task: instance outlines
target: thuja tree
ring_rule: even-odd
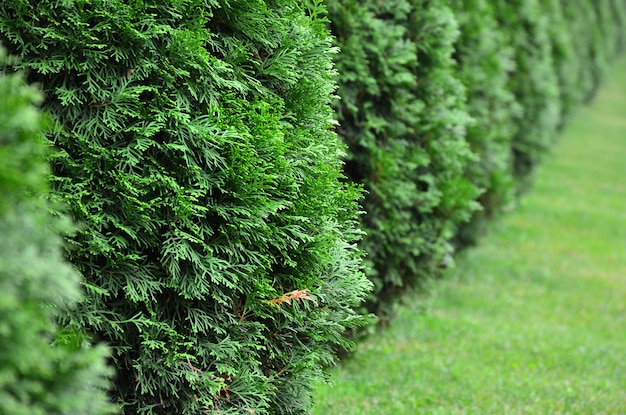
[[[574,42],[575,38],[574,30],[578,30],[574,22],[567,18],[564,12],[566,7],[576,7],[571,5],[563,6],[560,0],[548,0],[541,3],[545,14],[549,19],[548,32],[552,48],[553,63],[558,81],[561,106],[561,116],[559,126],[563,126],[567,122],[567,118],[572,112],[584,99],[586,92],[590,87],[588,74],[591,74],[585,67],[589,65],[588,60],[582,60],[577,55]]]
[[[4,52],[0,49],[0,192],[0,308],[0,411],[3,415],[106,414],[113,413],[114,406],[108,402],[105,391],[108,385],[108,371],[104,364],[106,349],[83,347],[70,332],[62,332],[53,319],[60,309],[69,307],[80,298],[79,275],[63,260],[61,232],[69,231],[69,221],[51,217],[44,195],[49,190],[47,179],[49,172],[42,137],[43,120],[34,106],[42,98],[36,89],[26,86],[20,74],[8,74],[3,68],[6,63]]]
[[[57,148],[53,160],[55,195],[67,203],[82,229],[69,240],[68,258],[83,275],[88,298],[64,321],[97,341],[107,341],[114,350],[113,363],[117,373],[114,395],[126,414],[299,414],[309,407],[312,381],[324,376],[321,368],[332,361],[336,344],[343,344],[342,331],[364,321],[352,311],[370,287],[361,270],[361,252],[353,245],[358,239],[358,189],[341,179],[342,144],[331,130],[334,115],[329,103],[335,87],[331,59],[334,51],[319,4],[310,1],[306,11],[298,2],[243,0],[228,1],[194,0],[125,2],[120,0],[66,1],[61,7],[57,1],[6,0],[0,8],[0,36],[23,61],[14,67],[28,69],[30,80],[41,83],[47,96],[43,104],[59,125],[47,138]]]
[[[509,88],[509,75],[515,68],[513,51],[505,32],[501,31],[496,20],[493,7],[488,0],[452,0],[451,5],[459,24],[460,36],[456,43],[454,56],[458,63],[459,76],[467,89],[467,108],[474,121],[467,128],[467,140],[478,157],[468,163],[466,175],[482,190],[479,199],[481,210],[475,212],[471,221],[461,226],[457,236],[457,243],[462,245],[473,242],[483,232],[486,220],[508,208],[514,203],[514,180],[512,176],[512,162],[511,139],[517,131],[516,118],[520,116],[520,108]]]
[[[550,30],[554,54],[554,61],[561,87],[561,94],[566,115],[579,101],[591,99],[610,67],[611,63],[622,47],[626,32],[624,26],[624,13],[626,13],[626,4],[620,1],[604,0],[599,1],[577,0],[566,2],[562,0],[551,0],[542,4],[551,21]]]
[[[595,12],[596,18],[596,25],[593,31],[597,33],[594,39],[594,53],[598,55],[598,59],[603,65],[600,72],[600,83],[603,79],[603,76],[607,74],[614,59],[617,53],[621,49],[624,33],[624,29],[621,25],[621,18],[626,7],[622,1],[620,6],[615,6],[614,0],[598,0],[596,1],[590,1]]]
[[[510,87],[522,109],[522,117],[518,117],[518,128],[512,142],[514,157],[514,173],[520,181],[520,188],[524,188],[529,173],[552,142],[556,129],[560,122],[561,110],[558,78],[553,64],[552,47],[548,30],[550,22],[539,0],[492,0],[500,26],[507,34],[515,53],[516,66],[510,77]]]
[[[349,146],[346,170],[351,180],[364,185],[368,193],[363,205],[366,212],[362,222],[367,235],[361,245],[368,254],[369,275],[375,285],[376,298],[369,302],[370,310],[385,311],[380,308],[408,286],[415,286],[436,274],[438,269],[449,260],[452,249],[449,242],[459,222],[469,217],[478,190],[464,177],[465,167],[472,155],[465,140],[465,132],[469,117],[464,106],[464,87],[456,76],[455,64],[452,58],[453,45],[459,34],[452,12],[442,1],[417,1],[361,2],[354,0],[328,1],[329,16],[341,53],[337,58],[340,101],[336,105],[340,123],[339,134]]]
[[[584,14],[584,16],[577,16],[573,18],[583,20],[586,24],[585,32],[588,39],[587,61],[592,73],[592,87],[588,99],[592,98],[602,82],[609,68],[610,62],[610,58],[612,54],[611,47],[610,33],[611,29],[602,27],[602,25],[607,24],[603,17],[605,11],[606,2],[603,0],[599,6],[596,2],[588,1],[584,1],[581,5],[581,11],[578,11],[579,14]],[[565,8],[570,7],[566,4]]]
[[[617,33],[617,52],[619,53],[623,52],[626,48],[626,4],[621,0],[611,0],[611,13],[614,18],[614,22],[618,28]]]
[[[576,83],[575,88],[579,91],[582,100],[589,101],[593,96],[599,85],[598,77],[599,69],[602,65],[598,62],[594,44],[597,40],[597,25],[596,16],[593,10],[592,4],[586,0],[575,0],[572,2],[566,2],[560,0],[563,15],[569,28],[569,34],[571,38],[575,61],[574,66],[568,69],[563,66],[563,70],[574,74],[576,78]],[[562,91],[567,95],[577,93],[573,91]],[[562,53],[557,46],[557,54]]]

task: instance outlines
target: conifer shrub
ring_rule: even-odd
[[[552,49],[553,62],[558,81],[561,107],[561,116],[559,122],[559,127],[563,126],[574,109],[584,100],[586,92],[590,87],[589,70],[585,67],[589,65],[588,60],[582,60],[576,54],[574,41],[576,34],[572,32],[579,29],[574,27],[573,21],[567,19],[564,8],[572,6],[563,6],[560,0],[547,0],[541,3],[545,14],[549,19],[548,31]]]
[[[617,7],[612,0],[591,1],[583,0],[574,0],[566,4],[560,0],[548,0],[540,3],[549,21],[548,29],[554,66],[559,83],[562,115],[560,125],[564,124],[571,113],[580,103],[591,99],[602,82],[613,60],[619,52],[623,34],[620,14],[624,12],[625,6]]]
[[[113,395],[125,414],[301,414],[309,407],[312,382],[323,377],[322,367],[332,362],[336,345],[348,346],[341,332],[366,320],[353,311],[371,287],[362,271],[362,253],[355,245],[361,235],[358,217],[360,190],[341,176],[343,144],[331,130],[334,117],[330,102],[335,86],[331,59],[334,51],[320,2],[309,2],[306,11],[300,2],[284,1],[232,0],[228,2],[192,0],[125,2],[120,0],[66,1],[61,8],[56,1],[6,0],[0,8],[0,37],[22,61],[13,67],[28,70],[30,81],[40,82],[47,96],[43,105],[58,125],[47,137],[56,150],[52,158],[55,197],[67,203],[81,230],[69,239],[68,257],[83,276],[87,299],[63,320],[69,329],[81,330],[88,338],[110,344],[117,373]]]
[[[69,221],[49,215],[50,206],[43,197],[49,189],[47,178],[49,171],[45,158],[45,146],[41,136],[45,123],[34,105],[41,101],[41,95],[34,87],[26,86],[21,75],[5,72],[6,56],[0,47],[0,236],[0,349],[0,413],[4,415],[114,414],[114,406],[109,403],[106,394],[109,371],[105,366],[106,350],[101,347],[87,348],[76,342],[71,332],[62,332],[54,320],[61,310],[70,306],[80,298],[79,275],[64,261],[62,253],[62,239],[59,233],[70,230]]]
[[[621,0],[611,0],[611,13],[614,18],[614,24],[618,27],[617,40],[617,50],[618,54],[622,53],[626,48],[626,4]]]
[[[611,29],[608,27],[604,27],[607,23],[605,13],[606,1],[600,0],[600,3],[596,2],[590,2],[585,6],[590,20],[590,25],[587,29],[587,34],[591,39],[590,51],[593,76],[593,90],[592,97],[601,84],[610,66],[610,59],[612,55],[611,46],[610,33]]]
[[[384,314],[397,296],[408,287],[415,287],[438,274],[438,270],[450,261],[453,248],[450,242],[459,223],[467,219],[476,207],[477,188],[464,176],[467,163],[474,157],[464,137],[470,118],[465,107],[465,89],[458,77],[453,55],[455,42],[459,34],[454,15],[444,1],[413,1],[361,2],[353,0],[327,2],[332,31],[341,50],[337,62],[340,101],[336,105],[340,126],[337,130],[349,148],[345,170],[351,180],[364,185],[368,193],[362,205],[366,213],[361,222],[367,235],[360,246],[368,253],[369,276],[375,285],[375,297],[370,300],[368,309]]]
[[[554,62],[560,85],[564,115],[568,115],[581,101],[589,101],[602,82],[616,56],[621,52],[626,32],[624,25],[624,13],[626,13],[626,6],[623,2],[610,0],[589,1],[585,0],[574,0],[568,3],[558,0],[551,0],[542,3],[550,22],[550,36],[552,45]]]
[[[554,66],[549,31],[550,20],[541,4],[541,0],[493,0],[497,18],[501,28],[506,34],[514,50],[516,66],[510,76],[510,87],[522,109],[522,116],[517,118],[517,131],[512,141],[514,173],[519,183],[519,189],[523,190],[528,184],[528,175],[552,142],[561,116],[560,96],[558,79]]]
[[[573,2],[566,4],[562,2],[562,9],[564,17],[569,27],[569,31],[572,41],[576,64],[574,68],[570,68],[571,71],[576,73],[577,82],[575,87],[584,102],[588,102],[594,95],[599,85],[598,71],[601,64],[598,62],[594,44],[597,40],[596,16],[593,10],[592,4],[586,0],[573,0]]]
[[[620,6],[615,6],[613,0],[598,0],[591,2],[596,19],[596,24],[594,28],[594,53],[598,56],[597,60],[600,64],[598,70],[597,80],[598,84],[602,82],[609,71],[612,63],[619,52],[622,46],[624,31],[620,20],[626,6],[622,1]]]
[[[459,24],[460,36],[455,45],[455,58],[458,62],[459,77],[467,89],[467,109],[474,121],[468,126],[466,138],[477,157],[469,162],[467,168],[467,176],[481,191],[478,201],[482,208],[473,213],[472,220],[460,226],[456,239],[457,245],[462,246],[475,242],[482,233],[489,219],[507,209],[514,203],[514,183],[512,165],[511,138],[515,135],[517,126],[514,120],[520,115],[520,109],[509,87],[509,73],[515,69],[514,53],[504,32],[501,31],[496,19],[494,10],[489,0],[452,0],[450,3]]]

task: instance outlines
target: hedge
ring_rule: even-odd
[[[553,46],[550,40],[549,32],[550,22],[539,0],[493,0],[497,18],[505,35],[514,49],[516,65],[510,77],[510,87],[522,108],[522,116],[517,118],[517,131],[512,140],[514,174],[522,183],[522,188],[527,185],[525,181],[533,167],[540,161],[541,157],[552,143],[561,117],[561,107],[559,85],[553,61]]]
[[[41,100],[41,94],[33,87],[26,86],[21,74],[8,74],[4,68],[7,62],[4,50],[0,48],[0,236],[0,347],[0,411],[3,415],[112,414],[115,408],[108,402],[105,392],[108,382],[109,369],[105,367],[106,350],[101,347],[87,348],[78,343],[74,334],[60,329],[53,319],[63,309],[71,306],[82,296],[79,287],[79,275],[63,260],[61,232],[67,232],[72,228],[66,219],[52,217],[47,210],[51,207],[42,196],[49,190],[47,176],[49,172],[45,158],[46,148],[41,137],[45,122],[35,107]]]
[[[424,286],[453,263],[455,249],[477,239],[487,219],[507,209],[530,184],[533,170],[581,102],[592,98],[614,57],[626,47],[626,7],[621,0],[452,0],[328,1],[198,0],[124,2],[120,0],[6,0],[0,7],[0,41],[17,57],[4,70],[28,72],[28,82],[41,84],[46,97],[41,106],[54,122],[45,137],[55,150],[50,157],[54,203],[43,209],[19,208],[25,222],[45,223],[45,208],[61,214],[66,204],[80,230],[65,237],[67,258],[81,275],[86,297],[74,308],[65,307],[53,290],[32,299],[57,305],[49,311],[63,327],[61,334],[41,308],[23,307],[41,313],[27,318],[44,325],[40,356],[73,350],[71,359],[79,359],[81,382],[92,386],[94,412],[110,410],[97,392],[105,385],[101,347],[84,348],[85,342],[110,344],[111,364],[117,374],[111,396],[124,414],[307,414],[314,380],[325,379],[323,368],[334,361],[336,346],[351,347],[341,334],[370,320],[354,311],[374,285],[366,307],[385,318],[405,289]],[[48,231],[35,234],[27,246],[61,249],[56,233],[67,230],[53,220]],[[58,275],[73,275],[57,253]],[[40,198],[24,198],[24,206],[43,206]],[[94,367],[88,379],[84,367]]]
[[[368,193],[363,204],[366,213],[361,223],[367,235],[360,246],[367,252],[368,275],[375,284],[374,296],[368,303],[368,309],[384,316],[388,304],[409,286],[418,287],[426,278],[448,264],[452,250],[450,242],[458,223],[468,218],[476,206],[477,189],[464,176],[465,166],[473,157],[464,136],[470,118],[465,107],[464,85],[460,82],[452,56],[453,46],[458,36],[458,29],[452,12],[443,1],[397,1],[363,3],[355,0],[327,2],[332,31],[342,52],[337,58],[337,64],[340,101],[336,104],[340,125],[337,131],[350,148],[345,170],[350,179],[365,186]]]
[[[362,225],[367,234],[361,245],[368,255],[366,272],[376,286],[367,308],[383,316],[407,288],[421,287],[440,275],[440,269],[453,263],[453,251],[477,240],[485,228],[488,219],[515,206],[517,196],[532,185],[532,173],[578,105],[592,97],[612,59],[624,46],[624,15],[626,8],[619,0],[579,1],[574,6],[559,0],[478,0],[361,2],[344,0],[328,2],[331,29],[341,50],[337,63],[340,100],[335,105],[340,124],[337,131],[349,147],[346,169],[349,178],[367,189]]]
[[[515,182],[512,169],[512,137],[517,133],[519,126],[514,121],[521,116],[521,108],[511,90],[509,83],[509,75],[515,68],[514,51],[497,22],[494,8],[488,0],[454,0],[450,2],[459,25],[460,36],[455,45],[454,56],[458,63],[459,75],[467,90],[467,109],[473,121],[468,128],[466,138],[477,158],[469,162],[466,169],[466,176],[482,191],[477,200],[482,208],[474,212],[470,221],[462,224],[457,231],[454,244],[459,248],[476,242],[485,231],[490,220],[512,207],[515,202]]]
[[[610,12],[614,19],[613,25],[614,23],[617,27],[616,36],[616,57],[626,49],[626,7],[622,0],[610,0],[611,8]]]
[[[598,73],[598,83],[602,82],[604,78],[608,73],[611,65],[617,55],[621,53],[626,47],[626,6],[622,0],[599,0],[591,3],[595,12],[596,19],[596,23],[593,27],[594,38],[595,44],[593,48],[592,53],[600,63]]]
[[[581,59],[576,50],[576,41],[584,49],[587,35],[576,37],[578,30],[582,30],[574,20],[570,20],[566,14],[568,7],[563,7],[560,0],[550,0],[543,3],[543,8],[550,21],[548,32],[552,46],[552,55],[559,86],[561,106],[560,128],[568,121],[568,118],[579,104],[588,98],[594,89],[591,68],[588,61]],[[584,6],[580,4],[580,10],[584,10]]]
[[[233,0],[228,2],[192,0],[127,2],[119,0],[66,1],[62,7],[55,1],[7,0],[0,9],[0,39],[22,62],[11,67],[29,71],[28,81],[41,83],[46,96],[43,106],[57,123],[47,137],[57,150],[51,159],[55,195],[69,207],[81,230],[68,239],[67,257],[83,276],[87,298],[63,320],[69,329],[81,330],[88,339],[107,342],[113,349],[112,364],[117,373],[113,398],[126,414],[282,414],[301,413],[309,409],[312,381],[325,377],[321,369],[333,361],[336,345],[348,346],[341,332],[366,320],[354,311],[371,286],[362,272],[362,252],[354,245],[361,237],[358,220],[360,190],[341,175],[343,146],[331,129],[334,123],[330,102],[335,87],[332,65],[334,51],[320,4],[311,1],[306,10],[294,1]]]
[[[563,122],[567,121],[567,118],[581,102],[591,100],[607,73],[611,63],[624,47],[624,37],[626,30],[624,23],[624,13],[626,13],[626,6],[617,1],[603,0],[592,2],[585,0],[578,0],[566,5],[561,0],[552,0],[541,3],[550,21],[549,30],[553,51],[553,57],[561,94]]]

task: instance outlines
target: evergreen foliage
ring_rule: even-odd
[[[495,17],[494,9],[488,0],[451,0],[451,6],[459,24],[460,36],[455,45],[455,58],[459,62],[458,69],[460,77],[467,90],[467,109],[474,121],[469,125],[466,138],[477,158],[469,161],[466,175],[482,192],[478,199],[482,209],[475,211],[471,221],[462,225],[459,229],[456,240],[459,246],[472,243],[483,233],[488,219],[508,208],[514,203],[514,191],[515,185],[512,172],[511,138],[516,134],[518,126],[513,122],[520,114],[520,108],[509,88],[509,75],[515,68],[514,53],[505,34],[500,29]]]
[[[593,82],[593,86],[589,95],[588,100],[594,96],[608,70],[610,62],[609,58],[610,50],[610,40],[605,38],[605,33],[608,29],[600,26],[607,22],[603,22],[601,11],[602,6],[598,6],[595,2],[585,2],[581,6],[585,12],[586,26],[584,30],[591,43],[589,44],[588,57],[591,68]]]
[[[611,63],[621,49],[626,31],[622,22],[623,16],[626,11],[626,5],[610,0],[593,1],[577,0],[566,4],[559,0],[549,0],[541,3],[544,11],[549,20],[549,35],[553,53],[554,66],[559,82],[562,112],[561,124],[567,121],[567,117],[581,102],[590,100],[608,72]]]
[[[470,119],[465,108],[464,87],[456,75],[456,68],[452,56],[459,31],[453,14],[444,1],[415,1],[361,2],[353,0],[327,2],[333,31],[342,52],[337,58],[340,102],[336,103],[340,124],[338,132],[348,145],[347,174],[354,181],[364,185],[368,193],[363,206],[367,213],[361,222],[367,235],[361,245],[368,254],[369,275],[375,285],[375,298],[368,303],[370,310],[378,311],[408,286],[418,285],[425,279],[437,274],[437,270],[451,260],[452,247],[450,241],[461,221],[466,220],[474,209],[477,190],[464,175],[466,165],[473,157],[465,138],[465,132]]]
[[[589,79],[585,79],[585,73],[588,62],[580,60],[576,54],[574,40],[573,25],[566,17],[560,0],[548,0],[541,3],[545,14],[549,19],[550,23],[548,27],[549,38],[552,46],[552,54],[553,62],[558,81],[559,87],[561,110],[560,126],[567,122],[568,115],[584,100],[585,89],[590,90]]]
[[[41,101],[41,94],[33,87],[26,86],[21,74],[9,74],[3,68],[7,62],[4,50],[0,49],[0,236],[0,347],[0,413],[4,415],[109,414],[114,412],[106,396],[109,371],[105,366],[106,350],[101,347],[86,348],[75,342],[70,342],[73,333],[60,331],[53,318],[62,309],[72,305],[81,297],[78,274],[63,260],[61,231],[70,231],[69,221],[49,215],[49,205],[42,196],[48,191],[47,177],[49,173],[42,136],[45,120],[33,105]],[[51,345],[56,338],[57,344]]]
[[[552,142],[561,118],[561,107],[558,77],[555,70],[549,30],[550,22],[540,0],[493,0],[497,18],[515,53],[515,67],[510,77],[510,87],[522,109],[522,116],[517,118],[517,131],[512,140],[514,174],[518,180],[522,190],[527,184],[527,176],[540,159]]]
[[[66,255],[83,276],[87,299],[64,319],[69,328],[112,345],[117,374],[114,395],[126,414],[293,414],[307,411],[313,380],[323,377],[322,367],[333,361],[335,345],[348,346],[341,332],[366,321],[353,311],[371,287],[361,270],[362,254],[355,244],[362,234],[358,228],[358,188],[341,179],[343,146],[331,129],[334,120],[330,102],[335,86],[331,59],[334,52],[319,2],[309,2],[306,12],[300,3],[284,0],[269,1],[161,0],[126,2],[119,0],[82,0],[50,1],[6,0],[0,8],[0,38],[22,61],[12,67],[29,71],[29,81],[41,83],[47,96],[43,104],[58,124],[47,137],[57,150],[52,159],[56,197],[69,205],[81,231],[67,239],[72,246]]]
[[[457,247],[473,242],[481,233],[487,219],[515,203],[515,192],[522,192],[530,183],[530,172],[553,142],[557,131],[580,102],[591,97],[598,85],[607,63],[619,48],[625,7],[616,0],[578,1],[572,7],[561,0],[479,0],[359,2],[346,0],[327,2],[332,31],[342,52],[337,58],[340,101],[336,105],[340,125],[337,131],[348,145],[347,173],[351,180],[363,184],[368,192],[363,207],[367,213],[361,223],[367,235],[361,245],[368,254],[368,273],[375,285],[375,298],[370,299],[369,310],[380,312],[405,289],[437,275],[437,267],[450,262],[452,234]],[[443,142],[452,147],[430,147]]]
[[[85,348],[86,343],[108,342],[117,376],[112,394],[124,414],[299,414],[308,412],[312,382],[324,378],[323,367],[333,362],[336,346],[350,347],[341,333],[368,321],[354,311],[374,284],[367,308],[384,315],[405,288],[421,285],[451,263],[455,244],[474,241],[485,220],[513,203],[513,190],[526,188],[530,173],[579,102],[592,98],[614,56],[626,47],[626,5],[620,0],[453,0],[327,1],[330,21],[320,0],[154,0],[130,2],[119,0],[5,0],[0,6],[0,41],[21,60],[4,64],[0,85],[0,233],[5,236],[0,254],[0,349],[0,413],[111,413],[102,391],[106,386],[102,347]],[[46,93],[41,105],[54,121],[45,138],[51,146],[53,205],[34,195],[46,192],[44,152],[38,138],[43,124],[32,105],[42,99],[12,71],[22,71]],[[61,259],[59,232],[64,232],[74,270]],[[62,218],[65,204],[80,227],[75,234]],[[79,299],[76,270],[81,274],[86,297],[75,307],[68,307]],[[338,126],[330,103],[338,81],[340,100],[334,101]],[[367,251],[368,282],[362,272],[362,252]],[[329,27],[342,52],[337,55],[329,34]],[[361,185],[368,191],[360,207]],[[56,209],[56,221],[45,213]],[[65,325],[60,333],[53,318]]]
[[[595,14],[589,1],[585,0],[574,0],[573,3],[564,4],[561,0],[562,12],[569,28],[569,35],[571,36],[574,55],[575,65],[568,70],[575,73],[577,81],[574,90],[570,91],[563,91],[567,94],[580,95],[581,99],[586,102],[592,98],[599,84],[599,80],[597,75],[599,66],[596,59],[594,49],[594,44],[597,40]],[[562,70],[567,70],[564,65]]]
[[[626,4],[621,0],[610,0],[611,8],[610,12],[614,18],[614,23],[617,27],[617,37],[616,41],[617,51],[618,54],[623,53],[626,48]]]
[[[601,83],[606,75],[610,71],[610,66],[622,46],[624,31],[621,21],[626,6],[621,1],[621,6],[615,7],[614,0],[599,0],[590,2],[595,13],[596,21],[594,28],[595,36],[594,53],[598,55],[598,59],[601,63],[599,68],[598,83]]]

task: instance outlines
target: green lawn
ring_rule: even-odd
[[[626,414],[626,61],[619,65],[592,105],[578,111],[537,173],[535,187],[522,200],[519,207],[496,224],[480,244],[459,256],[456,269],[437,288],[426,315],[417,306],[402,309],[390,327],[359,345],[356,354],[333,372],[338,382],[318,388],[316,414],[332,415],[367,414]],[[414,303],[423,306],[424,301],[416,296]]]

